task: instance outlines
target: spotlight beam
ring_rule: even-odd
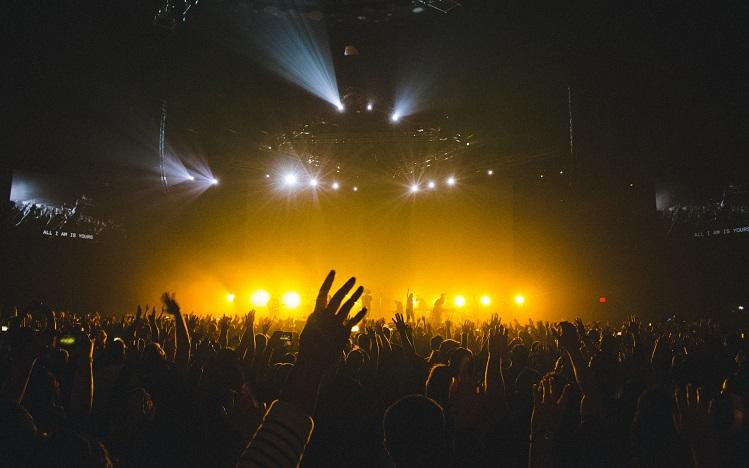
[[[252,37],[257,40],[263,56],[262,65],[289,81],[335,106],[339,111],[343,111],[327,35],[323,25],[315,27],[304,16],[279,12],[275,17],[262,24],[257,24],[258,28],[262,28],[258,35]]]

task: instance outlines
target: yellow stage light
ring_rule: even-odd
[[[360,329],[358,325],[354,325],[351,329],[351,331],[355,333],[355,332],[359,332]]]
[[[491,298],[487,295],[482,295],[480,299],[480,303],[485,306],[487,306],[491,304]]]
[[[295,309],[299,307],[301,303],[301,299],[300,295],[296,292],[291,291],[284,294],[282,300],[284,306],[290,309]]]
[[[234,302],[235,298],[235,294],[231,293],[228,293],[226,297],[227,302],[232,303]]]
[[[257,290],[252,294],[251,298],[251,302],[253,306],[262,307],[266,306],[270,299],[270,295],[267,291],[263,290]]]
[[[516,304],[521,306],[524,305],[525,301],[525,297],[523,295],[519,295],[519,294],[514,297],[514,301]]]
[[[465,306],[466,302],[465,296],[459,295],[454,298],[454,303],[456,307],[460,308],[464,306]]]

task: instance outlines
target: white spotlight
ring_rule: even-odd
[[[284,177],[284,184],[288,186],[292,186],[296,185],[297,181],[297,179],[296,175],[292,174],[286,174]]]
[[[397,111],[393,113],[390,118],[392,122],[397,122],[399,121],[401,116],[399,112],[397,112]]]
[[[415,183],[410,186],[410,191],[411,193],[415,193],[419,191],[419,185]]]
[[[357,192],[358,191],[358,187],[356,186],[354,186],[353,189],[354,192]]]
[[[487,172],[487,173],[489,176],[493,175],[494,171],[490,169]]]
[[[367,112],[368,111],[372,111],[373,109],[373,105],[372,103],[368,103],[366,107]]]
[[[345,108],[343,104],[342,103],[338,103],[336,106],[339,112],[344,112]]]
[[[311,179],[310,178],[309,184],[311,187],[315,187],[319,184],[318,183],[317,179],[313,179],[315,178]]]
[[[456,184],[456,180],[455,177],[454,177],[450,176],[452,177],[448,177],[447,181],[446,181],[448,186],[453,186]]]
[[[436,185],[434,181],[429,181],[428,183],[428,187],[429,189],[433,189],[437,186]]]
[[[192,175],[188,175],[187,178],[188,180],[193,181],[195,180],[195,177]]]
[[[216,185],[220,182],[215,178],[211,178],[210,180],[210,184],[212,185]]]
[[[331,187],[332,187],[333,190],[337,190],[341,187],[340,186],[338,182],[333,182]]]

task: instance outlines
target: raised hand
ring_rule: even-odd
[[[715,413],[715,400],[711,400],[707,402],[702,393],[702,387],[695,388],[689,383],[684,390],[680,389],[675,390],[674,395],[676,406],[674,413],[674,421],[677,431],[681,434],[686,437],[689,442],[693,444],[702,440],[709,436]]]
[[[265,318],[261,323],[260,327],[261,333],[267,335],[271,327],[272,323],[272,322],[270,318]]]
[[[221,319],[219,321],[219,325],[221,330],[228,330],[230,326],[231,318],[225,315],[223,315]]]
[[[256,312],[254,308],[247,313],[247,314],[245,318],[245,327],[247,328],[251,328],[249,327],[254,326],[255,316]]]
[[[324,281],[318,294],[315,307],[300,335],[300,343],[299,360],[317,369],[323,369],[338,362],[345,342],[351,333],[351,328],[362,320],[367,311],[365,307],[349,319],[349,313],[364,291],[363,287],[359,286],[344,303],[344,298],[354,287],[356,280],[352,277],[328,300],[328,296],[335,277],[335,271],[331,271]]]
[[[564,321],[559,324],[560,328],[559,339],[560,346],[564,348],[569,351],[579,349],[579,340],[578,333],[574,325],[569,322]]]
[[[173,292],[171,295],[167,292],[164,292],[161,297],[161,299],[165,307],[166,312],[172,315],[176,315],[181,313],[180,308],[178,304],[175,299],[175,295]],[[138,306],[138,315],[140,312],[140,306]]]
[[[403,316],[403,314],[398,313],[397,312],[392,320],[392,321],[394,325],[398,331],[405,330],[407,326]]]
[[[538,437],[548,438],[552,437],[559,429],[561,419],[569,397],[571,385],[566,384],[562,387],[555,376],[546,374],[537,385],[533,385],[532,389],[533,401],[533,408],[531,418],[531,440],[535,442]]]
[[[508,330],[504,326],[498,325],[499,326],[494,326],[489,329],[488,348],[489,353],[499,356],[506,352],[508,343]]]

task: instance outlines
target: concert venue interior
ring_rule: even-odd
[[[679,16],[666,7],[615,11],[589,4],[582,12],[563,4],[541,10],[515,2],[323,2],[209,2],[189,8],[190,2],[160,13],[148,2],[106,7],[24,6],[12,21],[13,88],[3,164],[5,193],[21,190],[25,177],[40,178],[36,189],[57,195],[56,207],[85,195],[96,214],[117,224],[119,232],[90,239],[49,239],[38,226],[6,230],[5,295],[21,302],[40,295],[54,297],[59,306],[122,310],[163,289],[178,290],[196,311],[218,314],[246,308],[253,292],[262,289],[278,299],[291,290],[311,301],[321,272],[333,267],[360,275],[384,315],[408,289],[429,305],[440,293],[467,298],[463,314],[489,313],[479,302],[484,295],[508,314],[553,318],[555,308],[570,307],[591,318],[627,313],[631,305],[667,315],[696,300],[724,309],[740,302],[746,248],[742,233],[706,239],[665,226],[655,201],[657,184],[679,180],[708,202],[720,201],[722,185],[734,184],[744,191],[743,76],[732,64],[744,49],[728,49],[716,56],[720,39],[705,40],[696,30],[706,26],[690,12]],[[721,33],[733,39],[732,19],[719,17]],[[32,190],[15,196],[22,202],[45,196]],[[529,298],[522,308],[513,307],[518,293]],[[234,305],[223,299],[235,293]]]
[[[635,313],[652,321],[742,316],[749,265],[749,136],[746,9],[726,2],[545,2],[473,0],[142,0],[127,2],[47,2],[32,0],[5,7],[6,85],[0,178],[3,197],[1,311],[43,303],[56,310],[116,316],[133,313],[138,305],[158,304],[162,291],[174,292],[184,312],[216,318],[256,311],[258,318],[304,321],[314,308],[321,279],[333,268],[342,280],[354,275],[367,290],[368,319],[391,319],[413,292],[415,316],[429,318],[440,295],[444,293],[444,316],[456,323],[489,321],[494,313],[508,322],[575,320],[617,323]]]

